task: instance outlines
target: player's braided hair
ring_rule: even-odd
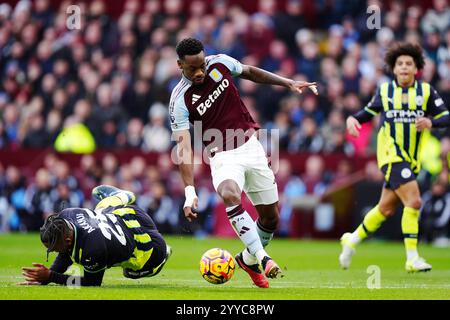
[[[400,42],[395,44],[392,48],[388,50],[385,56],[385,62],[389,72],[393,72],[397,58],[402,55],[411,56],[418,70],[422,70],[425,65],[425,61],[422,49],[420,45],[416,44],[403,42]]]
[[[202,42],[194,38],[185,38],[178,43],[176,47],[176,51],[179,58],[180,59],[184,59],[185,55],[196,55],[205,49],[202,43]]]
[[[48,260],[48,256],[50,252],[54,249],[57,244],[63,242],[65,237],[70,231],[69,227],[66,221],[57,214],[53,214],[48,217],[44,223],[44,224],[40,229],[40,235],[41,241],[47,245],[47,262]]]

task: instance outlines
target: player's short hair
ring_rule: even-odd
[[[176,51],[179,58],[179,59],[183,59],[187,55],[196,55],[203,51],[204,49],[202,42],[197,39],[193,38],[185,38],[178,43],[176,47]]]
[[[393,45],[391,49],[388,50],[385,56],[385,62],[389,72],[393,72],[397,58],[402,55],[411,56],[413,59],[418,70],[422,69],[425,65],[425,60],[421,46],[417,44],[402,42],[400,42]]]
[[[48,260],[48,255],[55,247],[59,243],[63,243],[65,236],[69,234],[70,230],[68,223],[61,217],[57,214],[53,214],[48,217],[45,221],[43,226],[40,229],[40,235],[41,241],[47,245],[47,262]]]

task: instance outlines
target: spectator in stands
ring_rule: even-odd
[[[41,148],[49,146],[51,138],[45,127],[44,119],[42,115],[36,114],[29,119],[30,123],[29,122],[29,127],[23,140],[22,146],[26,148]]]
[[[2,118],[3,118],[4,128],[8,142],[13,145],[19,145],[19,136],[18,138],[19,133],[20,117],[18,109],[13,103],[8,103],[5,107]]]
[[[21,229],[28,231],[38,231],[43,224],[45,218],[53,212],[53,203],[51,197],[51,191],[52,189],[50,175],[46,169],[42,168],[36,172],[35,178],[35,182],[28,187],[26,191],[25,200],[27,212],[24,216],[21,216]]]
[[[324,160],[320,156],[316,155],[311,155],[306,161],[305,167],[305,171],[300,177],[304,184],[306,188],[306,193],[309,194],[321,195],[325,191],[327,186],[329,182],[328,172],[326,172]]]
[[[305,27],[305,20],[303,14],[303,4],[301,0],[289,0],[286,1],[284,10],[280,10],[275,14],[274,19],[274,24],[275,28],[276,36],[285,43],[288,47],[291,54],[295,54],[297,52],[296,41],[296,35],[297,31]]]
[[[142,149],[146,152],[154,151],[159,152],[164,152],[168,151],[171,143],[171,134],[166,125],[167,117],[167,108],[160,103],[155,103],[157,104],[152,105],[148,113],[150,122],[145,125],[143,129],[143,138]]]
[[[123,126],[126,119],[124,109],[118,104],[114,102],[112,89],[111,85],[107,83],[103,83],[98,87],[97,94],[97,104],[94,106],[92,116],[95,122],[100,129],[100,134],[95,138],[98,145],[103,147],[114,146],[117,142],[115,138],[119,131]]]
[[[125,134],[126,138],[126,141],[125,146],[128,148],[141,148],[143,141],[143,133],[144,127],[142,121],[138,118],[133,118],[128,121],[126,130]]]
[[[270,45],[274,38],[273,25],[271,19],[265,15],[258,13],[251,16],[250,21],[247,32],[243,36],[243,41],[247,49],[248,54],[256,57],[260,62],[269,55],[270,49]]]
[[[179,210],[175,207],[172,199],[167,193],[165,186],[161,182],[157,182],[151,185],[151,202],[148,209],[148,212],[154,220],[157,225],[160,232],[165,233],[173,233],[179,231]]]
[[[331,138],[325,146],[323,151],[327,154],[344,154],[349,157],[353,156],[355,153],[355,149],[352,143],[346,140],[346,132],[345,128],[336,128],[332,129],[332,133]]]
[[[5,171],[0,163],[0,231],[19,230],[20,217],[26,215],[25,191],[26,185],[26,181],[23,175],[16,166],[8,166]],[[4,176],[2,175],[4,170]]]
[[[433,7],[428,10],[425,15],[422,19],[421,28],[424,33],[428,33],[436,31],[442,34],[447,30],[450,25],[450,9],[448,5],[448,0],[433,0]]]
[[[67,182],[59,182],[52,190],[51,195],[51,199],[53,203],[53,213],[57,213],[61,211],[66,208],[81,207],[83,203],[83,198],[81,193],[71,190]]]
[[[0,149],[2,149],[6,147],[9,144],[9,140],[5,129],[5,126],[2,120],[0,120]]]
[[[288,148],[289,152],[306,152],[317,153],[322,151],[325,142],[322,136],[321,136],[317,127],[317,124],[313,118],[306,116],[301,123],[300,128],[294,129]]]
[[[102,163],[102,167],[103,175],[107,175],[114,176],[114,177],[118,174],[119,170],[119,161],[117,157],[113,154],[112,153],[108,153],[103,156],[103,157],[101,161]],[[110,185],[114,185],[116,184],[112,184]]]
[[[89,198],[92,190],[95,186],[99,185],[103,174],[102,169],[97,161],[93,155],[89,154],[86,154],[81,157],[80,161],[79,168],[76,172],[75,176],[80,183],[80,187],[82,191],[85,198]]]
[[[140,193],[142,193],[149,190],[149,185],[145,175],[145,172],[147,168],[146,160],[141,156],[135,156],[130,160],[129,164],[131,172],[133,179],[140,187]]]
[[[273,40],[270,44],[269,51],[269,55],[261,62],[262,68],[268,71],[273,72],[279,71],[283,63],[295,63],[292,57],[288,54],[288,49],[285,43],[279,40]]]
[[[278,139],[272,141],[278,149],[283,151],[287,150],[288,145],[290,136],[291,126],[289,115],[289,113],[281,109],[275,116],[273,123],[266,125],[269,130],[275,129],[273,130],[278,130]]]
[[[51,110],[48,114],[45,129],[48,135],[48,142],[47,146],[52,146],[62,129],[62,116],[60,112],[56,110]]]
[[[319,50],[318,44],[313,41],[307,41],[299,47],[301,55],[297,62],[297,68],[301,73],[305,75],[309,82],[313,80],[311,79],[315,79],[320,69]]]
[[[421,232],[421,236],[424,240],[437,246],[450,246],[450,194],[448,190],[448,179],[447,175],[442,175],[442,174],[435,178],[430,190],[423,194],[423,203],[420,216]]]
[[[239,60],[243,58],[246,53],[246,49],[243,45],[240,39],[236,29],[235,25],[229,22],[226,22],[221,25],[219,33],[215,41],[214,46],[217,50],[217,51],[230,56],[234,58]]]
[[[287,236],[290,234],[291,222],[292,213],[294,208],[292,202],[294,200],[305,195],[306,193],[306,187],[302,180],[297,176],[293,174],[291,163],[285,159],[281,159],[279,163],[279,169],[276,175],[277,180],[279,187],[281,191],[280,198],[280,203],[282,203],[280,211],[280,224],[278,230],[279,235],[283,236]]]

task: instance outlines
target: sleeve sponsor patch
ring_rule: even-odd
[[[438,107],[444,104],[443,100],[441,99],[443,98],[439,98],[434,101],[435,105],[436,106]]]

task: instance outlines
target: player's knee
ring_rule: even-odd
[[[420,209],[422,205],[422,201],[420,197],[413,199],[405,206],[407,206],[417,210],[421,210]]]
[[[388,205],[386,205],[380,204],[379,207],[380,212],[387,218],[388,218],[394,215],[395,211],[395,207]]]
[[[226,205],[230,206],[231,205],[237,205],[241,203],[241,197],[239,193],[231,188],[228,188],[226,187],[219,193],[225,204]]]

